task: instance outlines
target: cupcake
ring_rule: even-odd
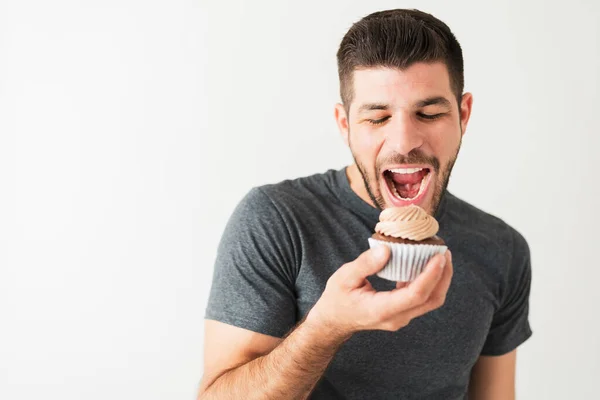
[[[371,248],[384,245],[391,249],[391,255],[385,267],[376,274],[380,277],[389,280],[403,282],[413,281],[423,270],[429,260],[437,254],[444,254],[447,248],[444,241],[436,235],[439,229],[439,224],[434,218],[421,208],[415,205],[410,205],[406,207],[393,207],[383,210],[380,215],[380,219],[375,228],[375,232],[372,237],[368,239]]]

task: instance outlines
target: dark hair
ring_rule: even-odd
[[[445,63],[448,69],[451,87],[460,105],[464,83],[463,61],[461,47],[448,26],[443,22],[431,15],[418,10],[395,9],[372,13],[354,24],[348,31],[341,42],[337,56],[341,98],[347,113],[353,98],[353,74],[356,69],[374,67],[388,67],[403,70],[418,62],[432,63],[440,61]]]

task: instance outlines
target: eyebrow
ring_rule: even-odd
[[[416,102],[415,106],[417,108],[423,108],[427,106],[434,105],[438,105],[446,107],[451,109],[451,102],[444,97],[440,96],[432,97]],[[367,111],[380,110],[386,110],[390,109],[390,105],[385,103],[365,103],[360,106],[358,110],[359,114]]]
[[[361,105],[357,113],[361,113],[365,111],[380,110],[387,110],[391,107],[387,104],[381,103],[366,103],[362,105]]]
[[[421,108],[432,105],[439,105],[451,108],[451,102],[444,97],[439,96],[437,97],[433,97],[417,102],[416,105],[417,108]]]

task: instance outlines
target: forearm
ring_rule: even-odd
[[[229,371],[219,377],[201,393],[199,399],[237,399],[241,398],[250,399],[256,398],[265,399],[306,399],[312,391],[341,345],[347,338],[325,332],[318,326],[312,323],[304,322],[297,327],[286,339],[268,354]]]

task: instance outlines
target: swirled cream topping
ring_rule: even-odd
[[[393,207],[387,208],[381,212],[380,219],[375,228],[376,232],[382,235],[417,241],[423,240],[431,237],[437,234],[439,227],[438,221],[417,205],[410,205],[406,207]]]

